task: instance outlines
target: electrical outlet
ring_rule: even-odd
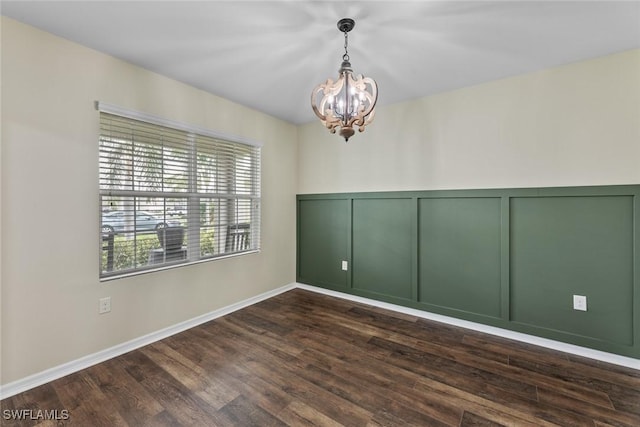
[[[111,298],[109,297],[99,298],[99,314],[102,314],[107,313],[111,311]]]
[[[348,262],[344,260],[342,262],[342,270],[344,271],[348,271]]]
[[[578,295],[573,295],[573,309],[576,310],[583,311],[587,311],[587,298],[586,296]]]

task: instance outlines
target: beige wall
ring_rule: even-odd
[[[315,121],[300,128],[3,17],[2,22],[2,132],[0,188],[1,384],[5,384],[295,281],[295,193],[622,184],[640,183],[640,50],[632,51],[380,108],[375,123],[346,144]],[[263,169],[262,252],[102,283],[98,282],[98,237],[97,150],[98,114],[92,106],[96,100],[264,142]],[[98,315],[98,298],[112,296],[112,313]]]
[[[2,22],[2,213],[1,383],[5,384],[290,283],[295,280],[295,200],[297,127],[271,117],[3,17]],[[101,283],[98,279],[99,235],[97,137],[99,117],[92,104],[96,100],[256,140],[263,141],[262,188],[262,252]],[[112,296],[112,313],[98,315],[98,298]]]
[[[400,190],[412,190],[627,184],[640,184],[640,50],[636,50],[484,84],[380,108],[373,123],[362,133],[357,133],[347,144],[336,135],[332,135],[317,121],[300,127],[298,158],[298,193],[312,193]],[[397,76],[402,79],[402,69]]]

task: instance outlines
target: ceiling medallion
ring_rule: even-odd
[[[339,133],[346,141],[355,134],[354,127],[358,127],[359,131],[363,132],[366,126],[373,120],[378,91],[376,82],[371,78],[358,75],[354,77],[348,54],[348,34],[355,26],[354,19],[344,18],[337,22],[338,29],[344,33],[344,52],[337,82],[330,79],[314,88],[311,97],[311,104],[314,112],[331,133],[335,133],[337,127],[341,127]]]

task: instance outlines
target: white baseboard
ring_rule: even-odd
[[[299,283],[293,283],[264,293],[163,329],[43,371],[13,382],[0,386],[0,399],[6,398],[52,381],[160,340],[267,299],[287,291],[297,288],[303,289],[415,316],[527,343],[634,369],[640,370],[640,360],[542,338],[445,316],[356,296]]]
[[[295,287],[307,290],[370,305],[381,308],[443,323],[497,336],[531,344],[609,363],[634,369],[640,370],[640,360],[570,344],[533,336],[526,334],[441,315],[366,298],[329,290],[313,286],[298,283]]]
[[[254,304],[295,288],[297,284],[290,284],[236,303],[157,331],[80,358],[15,381],[0,387],[0,399],[6,398],[63,377],[102,362],[186,330]]]

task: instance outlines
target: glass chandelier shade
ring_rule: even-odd
[[[339,134],[347,141],[355,132],[356,126],[361,133],[374,118],[378,91],[376,82],[371,78],[360,75],[354,76],[351,66],[347,49],[348,45],[348,33],[356,23],[351,19],[345,18],[338,21],[338,29],[344,33],[345,39],[345,50],[337,81],[329,79],[315,87],[311,95],[311,104],[314,112],[331,133],[336,133],[336,128],[340,128]]]

